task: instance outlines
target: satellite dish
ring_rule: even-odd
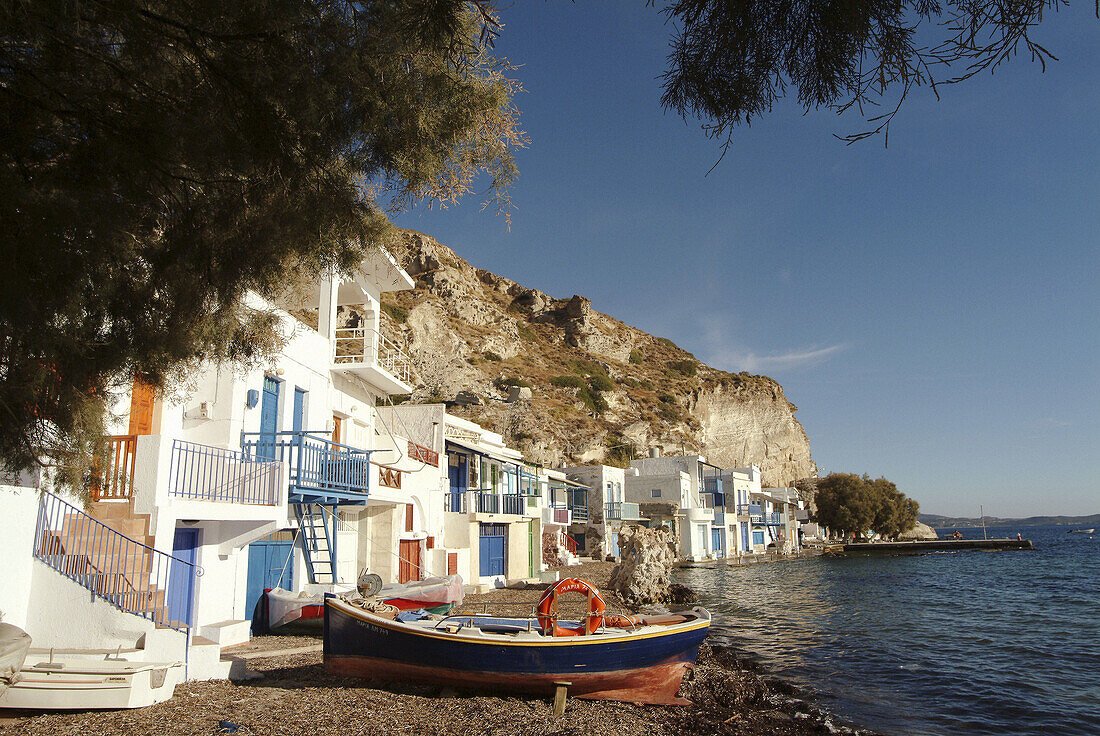
[[[365,598],[376,595],[381,590],[383,583],[381,577],[376,574],[367,572],[365,569],[357,579],[357,589],[361,596]]]

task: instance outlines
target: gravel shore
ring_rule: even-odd
[[[236,651],[247,655],[249,667],[262,677],[242,682],[220,681],[182,684],[170,701],[139,710],[25,715],[10,713],[0,719],[0,735],[111,734],[173,736],[225,733],[295,736],[301,734],[408,734],[502,736],[514,734],[651,734],[655,736],[806,736],[837,733],[868,734],[836,723],[786,683],[764,679],[752,663],[739,659],[731,648],[703,644],[694,673],[681,690],[695,705],[672,707],[570,699],[564,716],[554,718],[549,698],[494,697],[472,692],[444,697],[438,688],[395,683],[380,684],[330,675],[324,671],[319,650],[265,658],[261,652],[296,649],[320,643],[318,637],[258,637]],[[509,615],[529,613],[541,590],[528,588],[468,596],[464,608]],[[563,571],[605,587],[612,564],[590,563]]]

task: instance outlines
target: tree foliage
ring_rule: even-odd
[[[0,157],[0,361],[0,461],[19,468],[46,461],[82,473],[82,459],[98,434],[113,390],[137,375],[158,386],[199,360],[258,360],[279,346],[271,315],[247,309],[242,297],[250,291],[273,299],[293,281],[351,267],[388,235],[386,211],[426,200],[446,204],[470,192],[479,172],[488,174],[490,198],[503,207],[515,172],[511,151],[525,143],[512,100],[517,88],[506,64],[489,54],[495,19],[485,3],[462,0],[204,0],[182,3],[165,0],[4,0],[0,5],[0,115],[4,131]]]
[[[824,107],[842,113],[854,107],[868,119],[871,128],[846,137],[850,141],[885,131],[907,96],[915,87],[956,83],[995,68],[1022,52],[1043,65],[1056,57],[1030,37],[1047,12],[1055,11],[1068,0],[945,0],[853,0],[849,2],[817,2],[810,0],[671,0],[661,8],[675,29],[665,77],[663,104],[683,115],[703,119],[708,133],[728,142],[733,129],[767,112],[792,88],[805,111]]]
[[[895,484],[883,478],[873,480],[866,476],[842,473],[832,473],[827,476],[817,480],[814,501],[816,506],[815,519],[818,523],[843,537],[854,533],[862,538],[869,530],[887,538],[892,539],[913,528],[917,520],[919,505],[897,489]]]

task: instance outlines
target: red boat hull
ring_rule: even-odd
[[[501,692],[553,695],[559,682],[568,682],[568,694],[574,697],[662,705],[690,705],[691,701],[676,696],[684,675],[693,667],[692,663],[679,661],[632,670],[597,673],[541,674],[507,674],[488,672],[472,673],[468,671],[398,662],[394,660],[363,656],[325,655],[325,668],[329,673],[378,681],[393,680]]]

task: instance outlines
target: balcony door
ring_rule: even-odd
[[[261,437],[257,447],[257,456],[262,458],[276,459],[276,434],[278,430],[278,406],[281,384],[277,379],[265,375],[261,403],[260,428]]]
[[[447,509],[452,512],[461,512],[464,495],[467,489],[467,456],[460,454],[448,454],[448,467],[450,491]]]
[[[295,387],[292,420],[292,431],[299,432],[303,431],[307,391],[299,387]]]

